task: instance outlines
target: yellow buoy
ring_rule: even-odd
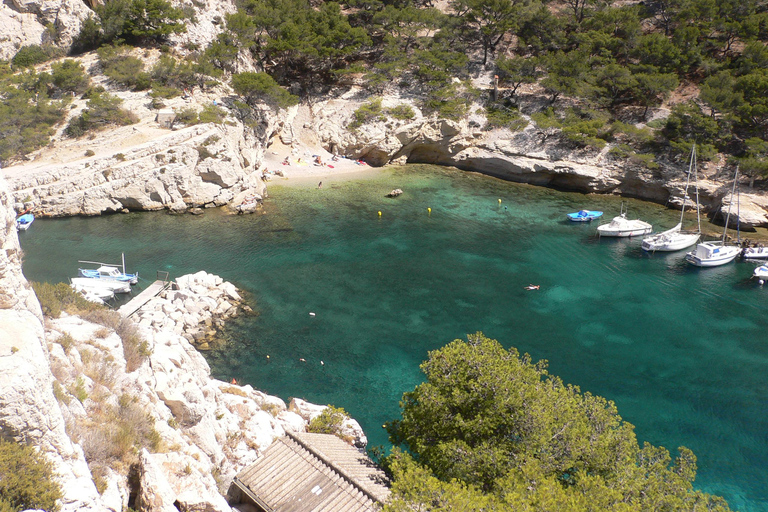
[[[381,217],[382,216],[382,212],[380,211],[378,211],[378,216]]]
[[[498,200],[499,205],[500,203],[501,205],[502,200],[500,197]]]
[[[431,207],[428,207],[428,213],[431,213]]]

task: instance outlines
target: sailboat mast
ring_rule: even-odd
[[[728,213],[726,218],[725,225],[722,238],[722,243],[724,246],[725,242],[726,236],[731,210],[733,196],[735,192],[736,184],[738,176],[738,165],[735,172],[735,173],[730,202],[729,203]]]
[[[692,148],[691,157],[689,163],[689,167],[687,175],[686,184],[684,191],[684,196],[682,205],[681,212],[680,222],[681,226],[684,218],[684,211],[686,203],[688,199],[688,191],[693,163],[695,158],[695,143]]]
[[[700,211],[698,180],[698,171],[696,155],[694,151],[694,161],[693,165],[695,174],[696,192],[696,203],[697,217],[698,233],[701,234]],[[695,150],[695,144],[694,147]]]

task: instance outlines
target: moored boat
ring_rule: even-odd
[[[755,269],[753,272],[753,277],[755,277],[762,281],[761,283],[768,279],[768,264],[763,264]]]
[[[603,215],[603,211],[579,210],[578,212],[572,213],[567,214],[567,218],[571,221],[576,222],[587,222],[600,217]]]
[[[86,300],[97,303],[102,304],[113,298],[115,293],[112,289],[97,282],[92,283],[94,284],[71,284],[70,286],[76,291],[82,294]]]
[[[631,220],[626,217],[627,213],[624,209],[622,204],[622,210],[619,216],[613,218],[611,222],[598,226],[597,231],[600,236],[613,237],[628,237],[644,235],[652,232],[652,225],[639,219]]]
[[[738,166],[735,173],[731,196],[722,237],[720,241],[710,241],[699,243],[694,251],[687,253],[685,259],[690,263],[696,266],[703,267],[711,267],[723,265],[735,260],[742,250],[740,245],[732,245],[726,244],[726,235],[731,212],[731,208],[738,178]]]
[[[768,259],[768,247],[758,245],[754,247],[747,247],[743,248],[742,253],[742,257],[747,260],[754,259]]]
[[[74,286],[90,288],[103,288],[108,289],[116,293],[129,293],[131,290],[131,286],[129,282],[113,280],[112,281],[106,280],[98,280],[91,278],[79,277],[70,279],[72,285]]]
[[[663,232],[655,234],[643,239],[641,246],[643,250],[652,252],[659,251],[669,252],[681,250],[690,247],[699,241],[701,234],[700,223],[699,198],[697,174],[696,151],[696,146],[694,145],[691,151],[691,155],[681,210],[680,222],[672,228]],[[696,197],[695,202],[697,213],[697,229],[689,231],[682,230],[682,224],[684,219],[685,207],[688,198],[688,189],[692,171],[695,177]]]
[[[95,269],[90,269],[78,268],[78,275],[81,277],[109,281],[117,281],[135,284],[138,282],[138,274],[133,274],[122,272],[116,266],[103,265]]]
[[[32,213],[27,213],[20,216],[16,219],[16,227],[18,231],[26,231],[30,227],[33,222],[35,218]]]

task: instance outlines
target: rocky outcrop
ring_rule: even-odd
[[[48,44],[55,44],[64,49],[68,48],[79,32],[83,21],[93,13],[82,0],[10,0],[0,4],[0,59],[7,60],[13,57],[21,46]]]
[[[223,206],[244,195],[262,197],[266,192],[260,173],[255,170],[261,158],[262,145],[248,134],[242,124],[234,122],[234,126],[209,124],[197,125],[174,131],[168,130],[148,142],[123,150],[117,150],[88,158],[81,158],[68,162],[33,168],[27,167],[6,169],[6,177],[14,189],[16,201],[33,201],[36,215],[46,216],[97,215],[104,213],[132,210],[159,210],[184,211],[192,207]],[[124,131],[131,133],[134,128],[126,127]]]

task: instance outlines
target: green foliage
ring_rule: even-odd
[[[674,105],[672,111],[663,130],[665,135],[673,142],[679,142],[683,141],[689,144],[688,150],[684,154],[690,154],[690,144],[696,142],[700,144],[711,144],[718,140],[720,133],[720,127],[716,119],[711,116],[705,115],[697,104],[693,102]],[[700,147],[699,156],[704,157]]]
[[[54,472],[52,466],[45,458],[33,448],[0,438],[0,510],[9,510],[14,512],[30,509],[42,509],[51,512],[55,512],[59,509],[56,501],[62,496],[60,486],[54,479]]]
[[[167,0],[111,0],[95,8],[101,26],[102,38],[105,42],[110,42],[120,39],[134,43],[152,42],[159,43],[165,41],[171,34],[186,32],[186,26],[184,22],[187,16],[182,9],[174,8]]]
[[[34,66],[57,57],[62,53],[56,48],[51,46],[29,45],[20,48],[11,60],[11,62],[15,67],[26,68]]]
[[[195,67],[191,62],[185,61],[179,61],[168,55],[162,55],[158,61],[153,67],[150,74],[153,84],[153,88],[157,88],[157,84],[167,87],[173,87],[178,89],[182,89],[194,86],[198,82],[197,73]]]
[[[386,424],[392,443],[406,446],[410,456],[395,449],[386,462],[394,477],[393,496],[385,511],[477,510],[514,511],[562,510],[585,511],[715,510],[724,512],[730,509],[722,499],[691,490],[696,471],[696,457],[683,447],[674,462],[666,449],[646,444],[639,448],[632,425],[621,419],[613,403],[572,386],[547,373],[545,361],[534,363],[528,355],[521,355],[513,348],[506,350],[497,342],[478,333],[429,353],[429,359],[420,366],[427,380],[402,396],[402,419]]]
[[[733,157],[740,167],[740,170],[745,174],[752,177],[768,177],[768,141],[757,137],[753,137],[744,141],[745,150],[741,156]]]
[[[39,301],[44,315],[54,318],[58,318],[62,311],[72,314],[76,314],[90,311],[105,307],[89,301],[88,301],[79,293],[75,291],[66,283],[61,283],[53,284],[42,282],[31,282],[32,286]]]
[[[262,101],[274,108],[286,108],[298,103],[298,98],[279,86],[277,82],[267,73],[262,73],[244,72],[232,76],[231,84],[236,93],[241,96],[250,104],[254,104],[258,101]]]
[[[73,41],[70,50],[73,54],[78,54],[97,49],[102,44],[102,36],[101,25],[97,18],[90,14],[83,22],[80,31]]]
[[[77,94],[81,94],[85,92],[89,86],[90,80],[88,76],[85,72],[81,64],[71,59],[67,59],[62,62],[53,64],[52,67],[52,81],[55,86],[62,91]]]
[[[129,112],[121,108],[122,101],[120,98],[104,93],[100,93],[92,96],[87,105],[88,108],[78,117],[71,120],[65,131],[67,135],[74,138],[79,137],[92,130],[99,130],[111,125],[116,125],[120,126],[132,124],[136,122],[135,116]]]
[[[486,129],[497,128],[506,128],[512,131],[519,131],[523,129],[528,125],[528,121],[523,118],[517,109],[511,108],[501,104],[491,104],[485,108],[487,121]]]
[[[104,74],[119,84],[138,90],[147,90],[150,86],[150,75],[144,71],[144,64],[142,60],[134,56],[130,55],[131,47],[123,46],[106,46],[98,49],[99,60]]]
[[[341,432],[342,426],[348,415],[344,409],[328,405],[320,414],[311,420],[307,428],[308,432],[316,433],[331,434],[341,436]]]
[[[88,396],[87,390],[85,388],[85,382],[82,376],[78,376],[70,392],[77,400],[83,403],[87,400]]]
[[[126,362],[126,371],[130,373],[139,368],[148,358],[152,352],[147,342],[140,333],[138,327],[129,320],[124,319],[117,326],[115,330],[122,341],[124,355]]]
[[[13,77],[5,77],[0,80],[0,117],[3,121],[0,125],[0,162],[5,164],[12,159],[21,157],[45,145],[50,141],[50,137],[54,132],[53,127],[64,118],[64,103],[60,101],[51,101],[47,96],[44,89],[41,93],[36,90],[39,76],[32,73]]]
[[[222,124],[226,118],[227,112],[219,106],[213,105],[205,105],[198,115],[198,119],[200,123],[207,123]]]
[[[383,121],[387,120],[381,105],[382,101],[381,98],[375,98],[360,106],[353,114],[353,121],[348,124],[347,128],[352,131],[356,130],[364,124],[377,121]]]
[[[412,120],[415,116],[415,112],[411,106],[406,104],[402,104],[391,108],[386,109],[386,113],[390,116],[396,119],[401,120]]]

